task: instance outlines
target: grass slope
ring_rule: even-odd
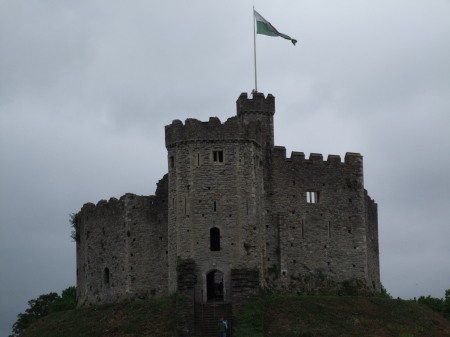
[[[306,296],[266,295],[252,298],[246,306],[233,309],[237,322],[234,337],[333,337],[370,336],[385,337],[389,336],[402,337],[450,337],[450,322],[429,309],[414,302],[371,297],[322,297]],[[157,300],[145,300],[77,309],[51,314],[34,323],[22,336],[30,337],[120,337],[177,336],[177,323],[176,306],[180,298],[173,297]]]
[[[236,328],[235,337],[257,337],[261,336],[282,337],[331,337],[370,336],[385,337],[389,336],[402,337],[450,337],[450,321],[426,307],[411,301],[396,300],[374,297],[323,297],[305,296],[267,295],[260,297],[255,297],[244,307],[236,312],[240,323]]]
[[[20,337],[122,337],[176,336],[177,321],[176,312],[176,297],[153,300],[140,300],[116,304],[81,308],[61,312],[53,313],[39,320],[26,330]]]

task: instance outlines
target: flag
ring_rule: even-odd
[[[257,27],[257,34],[260,34],[270,36],[278,36],[291,41],[294,45],[294,47],[297,42],[297,40],[293,39],[287,35],[279,32],[277,30],[272,24],[262,17],[259,13],[254,10],[254,16],[256,21]]]

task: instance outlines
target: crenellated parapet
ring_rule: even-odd
[[[338,167],[343,165],[348,166],[362,167],[362,163],[363,157],[358,153],[347,152],[344,158],[344,162],[339,155],[328,155],[327,160],[324,160],[322,154],[315,153],[311,153],[308,159],[305,158],[304,152],[292,152],[290,157],[286,157],[286,148],[282,146],[275,146],[273,149],[273,160],[276,162],[281,163],[283,162],[291,164],[299,163],[307,165],[309,164],[318,165],[332,165]]]
[[[269,93],[265,98],[263,93],[253,93],[252,98],[248,98],[247,93],[241,93],[236,103],[237,105],[237,115],[240,116],[243,114],[262,113],[267,114],[271,116],[275,113],[275,97]]]
[[[85,219],[89,219],[89,216],[108,216],[117,217],[124,216],[127,211],[138,209],[145,209],[150,212],[161,212],[161,207],[163,211],[166,206],[168,177],[166,173],[158,182],[155,195],[147,196],[141,196],[131,193],[127,193],[118,199],[113,197],[108,200],[100,200],[95,204],[91,202],[85,203],[77,215],[81,220]]]
[[[222,123],[217,117],[211,117],[208,122],[203,122],[196,119],[186,119],[184,124],[179,120],[175,120],[169,125],[165,126],[165,131],[166,147],[169,148],[179,143],[192,142],[202,142],[243,141],[251,141],[260,144],[262,139],[261,121],[251,121],[243,123],[236,117],[229,118],[226,122]]]
[[[156,200],[155,196],[139,196],[131,193],[127,193],[118,199],[113,197],[108,200],[101,200],[96,204],[90,202],[85,204],[84,204],[82,208],[78,214],[78,216],[82,217],[97,216],[103,216],[107,215],[114,216],[118,216],[122,214],[127,208],[135,206],[139,203],[144,203],[149,205],[153,205],[153,200]]]

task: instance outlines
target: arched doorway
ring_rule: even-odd
[[[221,271],[217,270],[212,270],[206,275],[207,287],[207,300],[208,302],[213,301],[223,301],[224,299],[223,273]]]

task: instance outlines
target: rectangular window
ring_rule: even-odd
[[[307,191],[306,194],[306,199],[307,203],[318,203],[319,201],[319,192],[315,191]]]
[[[170,168],[174,168],[174,156],[171,156],[170,159],[170,163],[169,161]]]
[[[223,162],[223,151],[213,151],[213,161],[216,162]]]

